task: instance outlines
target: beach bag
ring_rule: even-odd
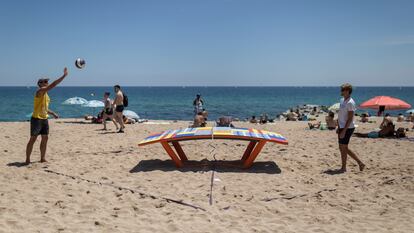
[[[124,94],[123,95],[123,105],[124,107],[128,107],[129,102],[128,101],[128,96]]]

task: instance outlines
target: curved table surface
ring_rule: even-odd
[[[248,128],[215,127],[201,127],[197,128],[189,128],[173,130],[169,130],[159,133],[153,134],[141,141],[138,145],[142,146],[159,142],[168,142],[189,140],[208,139],[221,139],[240,140],[257,141],[261,141],[272,142],[282,144],[288,144],[288,141],[281,135],[277,133],[268,131]]]

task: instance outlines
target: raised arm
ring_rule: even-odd
[[[49,91],[55,87],[62,82],[67,75],[68,75],[68,71],[66,67],[65,66],[63,73],[63,75],[61,77],[54,81],[52,83],[45,87],[41,87],[37,92],[37,95],[43,95],[45,93]]]

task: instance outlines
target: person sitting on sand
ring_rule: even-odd
[[[327,114],[329,115],[325,117],[326,125],[327,123],[327,128],[330,130],[335,130],[337,126],[337,121],[334,120],[335,115],[334,112],[331,111]]]
[[[404,122],[405,118],[404,120],[404,115],[401,113],[400,113],[397,118],[397,122]]]
[[[289,113],[287,115],[287,119],[285,120],[290,121],[297,121],[298,117],[298,115],[292,110],[294,109],[290,109]]]
[[[98,124],[102,124],[103,120],[103,116],[104,112],[102,109],[101,113],[100,111],[96,117],[92,117],[91,122],[91,123]]]
[[[317,107],[315,107],[317,106],[313,107],[312,112],[311,110],[310,115],[317,115],[318,111],[317,112]]]
[[[117,132],[118,130],[118,125],[115,120],[113,116],[113,109],[112,107],[113,103],[111,99],[110,98],[110,94],[109,92],[105,92],[104,95],[104,103],[103,118],[103,123],[104,127],[103,130],[107,130],[106,124],[106,120],[109,118],[114,124],[116,127]]]
[[[414,122],[414,117],[413,112],[410,112],[406,118],[406,121],[409,122]]]
[[[192,126],[190,126],[191,128],[204,127],[205,127],[206,123],[205,121],[205,117],[204,117],[202,112],[198,112],[196,116],[194,117],[194,121]]]
[[[232,118],[229,116],[224,116],[220,117],[216,122],[216,125],[219,127],[235,127],[232,123]]]
[[[392,125],[395,127],[394,123],[389,113],[386,113],[381,124],[380,125],[380,129],[382,129],[386,127],[391,124]]]
[[[254,124],[258,123],[258,122],[255,115],[253,115],[249,121],[249,122]]]
[[[27,144],[26,149],[26,159],[25,163],[28,164],[32,161],[30,159],[33,148],[33,146],[37,139],[40,134],[41,138],[40,149],[41,155],[40,162],[46,162],[46,153],[49,131],[48,114],[51,114],[55,119],[60,117],[55,113],[49,109],[50,98],[49,97],[48,92],[54,88],[63,81],[68,74],[66,66],[63,71],[63,75],[59,78],[50,84],[48,84],[49,78],[43,78],[39,79],[37,83],[38,87],[34,97],[34,102],[33,111],[30,123],[30,138]]]
[[[266,124],[267,123],[269,119],[268,120],[268,115],[265,113],[261,115],[260,118],[259,123],[262,124]]]
[[[363,123],[365,123],[369,122],[369,115],[366,113],[362,113],[361,115],[361,119],[359,120]]]
[[[204,118],[204,125],[203,128],[205,126],[208,119],[208,111],[207,111],[204,109],[203,108],[202,115]]]

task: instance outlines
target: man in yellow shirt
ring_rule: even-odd
[[[55,87],[64,80],[68,73],[66,66],[64,69],[64,73],[61,77],[50,84],[48,83],[49,79],[47,78],[43,78],[38,80],[38,89],[36,92],[34,99],[34,106],[33,113],[31,119],[31,136],[27,145],[26,150],[26,164],[30,164],[30,158],[34,143],[36,142],[38,136],[41,135],[41,145],[40,143],[41,158],[40,162],[47,162],[45,158],[46,153],[49,130],[48,118],[48,114],[51,114],[55,118],[60,117],[55,113],[49,109],[50,99],[47,92]]]

